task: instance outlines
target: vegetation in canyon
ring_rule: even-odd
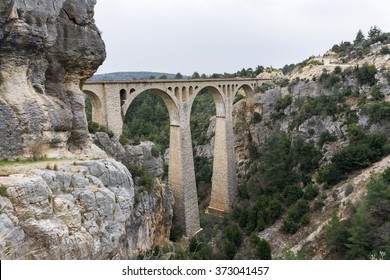
[[[281,69],[282,75],[274,77],[272,82],[258,88],[258,96],[282,90],[284,94],[277,98],[269,112],[252,112],[251,122],[236,123],[236,128],[247,132],[247,172],[239,173],[238,200],[231,214],[222,218],[214,217],[203,213],[209,197],[212,173],[212,161],[196,153],[196,147],[208,144],[212,138],[206,132],[215,111],[211,95],[206,92],[196,98],[191,121],[197,184],[203,232],[188,240],[180,240],[180,229],[174,226],[170,237],[175,242],[173,259],[271,259],[271,244],[260,236],[263,231],[279,222],[281,235],[293,236],[309,226],[313,215],[317,217],[335,186],[389,154],[389,135],[385,129],[390,123],[389,94],[390,72],[386,66],[379,68],[370,59],[388,55],[389,33],[384,33],[377,27],[371,27],[366,39],[360,30],[353,43],[343,42],[332,47],[331,54],[335,61],[331,71],[326,68],[318,75],[307,78],[292,77],[308,68],[324,66],[324,62],[313,57],[297,65],[287,65]],[[353,207],[349,216],[342,219],[335,211],[330,217],[322,237],[331,250],[327,258],[389,258],[387,207],[389,185],[387,171],[368,183],[368,195]],[[144,140],[151,140],[156,143],[159,154],[163,154],[169,142],[168,114],[162,101],[155,95],[150,93],[142,95],[135,100],[126,117],[124,136],[133,143]],[[261,74],[278,72],[274,69],[258,66],[254,72],[251,68],[240,70],[233,74],[214,74],[206,78],[236,77],[251,77]],[[293,253],[286,248],[278,258],[297,258],[310,257],[310,252]],[[322,125],[329,129],[329,124],[343,128],[337,132],[326,129],[318,129]],[[268,132],[262,141],[257,140],[259,130]],[[234,103],[246,102],[242,95],[238,95]],[[164,252],[172,251],[172,248],[160,248],[159,256]],[[192,78],[207,77],[194,72]],[[309,85],[316,88],[316,94],[307,89]],[[287,124],[286,129],[281,129],[281,124]],[[379,52],[372,51],[379,47]]]

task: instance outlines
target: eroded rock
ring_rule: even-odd
[[[113,160],[102,161],[82,161],[71,164],[58,164],[58,170],[34,170],[31,174],[15,175],[0,178],[0,185],[6,188],[7,196],[0,196],[1,213],[0,218],[0,230],[3,235],[0,241],[0,246],[3,252],[9,250],[12,258],[43,259],[124,259],[135,258],[141,252],[151,250],[157,245],[161,246],[169,236],[173,212],[172,207],[174,202],[172,194],[165,185],[161,185],[154,189],[147,192],[134,187],[132,177],[128,170],[121,164]]]
[[[66,156],[69,152],[78,154],[87,153],[91,145],[89,138],[84,110],[83,94],[80,88],[80,83],[92,75],[105,58],[105,47],[98,30],[94,23],[93,12],[96,0],[79,1],[75,0],[34,0],[30,1],[14,0],[5,0],[0,3],[0,117],[3,121],[0,125],[0,158],[35,155]]]

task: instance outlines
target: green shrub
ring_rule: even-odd
[[[119,138],[119,142],[123,145],[127,145],[129,142],[129,140],[127,136],[123,134],[121,134]]]
[[[170,240],[174,242],[178,241],[183,236],[184,232],[181,226],[179,225],[174,224],[171,229],[170,234]]]
[[[291,234],[295,234],[298,230],[300,225],[291,218],[287,217],[283,222],[282,229],[285,232]]]
[[[213,255],[212,252],[212,248],[210,245],[202,243],[199,243],[199,245],[196,251],[196,252],[193,253],[191,259],[194,260],[208,260],[212,259]]]
[[[307,224],[309,220],[310,222],[310,217],[304,215],[309,213],[310,207],[308,201],[301,199],[296,204],[289,208],[286,219],[284,221],[282,228],[282,230],[286,232],[287,233],[292,234],[296,233],[299,228],[300,224]]]
[[[157,145],[153,145],[151,149],[151,153],[153,157],[158,158],[160,156],[161,152],[161,146]]]
[[[344,253],[347,251],[347,247],[348,239],[350,236],[349,230],[348,232],[349,225],[348,221],[345,220],[341,221],[338,217],[336,213],[337,212],[334,212],[329,223],[328,224],[325,228],[324,235],[325,241],[330,250],[336,250],[342,253]]]
[[[8,193],[7,192],[7,187],[3,185],[0,185],[0,196],[5,197],[9,197]]]
[[[92,133],[93,134],[101,130],[98,129],[100,129],[100,125],[98,123],[91,121],[88,122],[88,127],[89,133]]]
[[[375,101],[379,101],[384,100],[385,96],[382,94],[380,90],[382,88],[378,85],[374,85],[371,89],[371,95]]]
[[[370,119],[370,123],[377,123],[381,121],[390,121],[390,102],[382,101],[384,102],[376,102],[371,104],[367,107],[365,111],[368,113]]]
[[[385,55],[390,54],[390,48],[387,46],[383,46],[381,49],[380,53],[383,55]]]
[[[262,239],[261,239],[256,246],[256,257],[257,257],[261,260],[270,260],[272,259],[271,254],[271,247],[269,243],[266,240]]]
[[[372,85],[376,84],[377,80],[376,80],[375,76],[377,72],[375,65],[370,65],[366,63],[361,66],[357,66],[355,69],[355,76],[358,81],[360,85],[368,85],[372,86]]]
[[[265,83],[261,84],[258,88],[257,86],[256,92],[259,92],[264,93],[268,90],[274,88],[274,85],[273,85],[269,83]]]
[[[97,132],[101,132],[106,133],[111,139],[114,135],[114,133],[112,131],[108,130],[108,128],[95,122],[91,121],[89,121],[88,124],[88,129],[89,133],[94,134]]]
[[[273,199],[268,199],[268,201],[265,211],[266,217],[265,215],[265,220],[268,224],[272,224],[273,223],[281,216],[283,212],[283,208],[281,202],[276,198],[271,198]],[[262,226],[261,220],[259,218],[258,223],[258,228]]]
[[[242,209],[241,213],[240,211],[239,222],[238,220],[239,224],[239,225],[241,228],[245,228],[247,226],[249,213],[247,209]]]
[[[384,172],[382,174],[382,178],[383,178],[385,182],[390,184],[390,167],[389,167],[387,168],[386,168]]]
[[[223,231],[224,238],[230,241],[237,247],[241,246],[241,245],[243,241],[243,237],[240,228],[236,225],[230,225],[226,227],[225,228]]]
[[[319,193],[319,189],[318,186],[310,184],[311,185],[306,186],[304,190],[303,198],[310,201],[317,197]]]
[[[225,254],[229,260],[233,260],[237,252],[237,248],[233,242],[229,241],[225,241],[224,244],[223,250]]]
[[[151,175],[147,174],[146,174],[142,176],[140,182],[144,188],[145,187],[148,190],[150,190],[154,188],[154,179]]]
[[[208,159],[204,157],[200,157],[196,156],[194,160],[194,162],[196,173],[196,182],[198,186],[200,182],[209,183],[211,183],[212,177],[212,173],[213,171],[212,166]]]
[[[389,149],[386,138],[382,135],[366,135],[363,130],[358,127],[350,130],[350,145],[344,148],[332,158],[332,163],[327,166],[320,171],[317,180],[321,183],[325,183],[329,186],[332,186],[345,179],[347,173],[367,167],[378,160],[389,152]]]
[[[337,138],[336,136],[332,134],[327,131],[326,131],[322,133],[321,133],[318,144],[321,148],[325,143],[329,143],[334,142],[338,139]]]
[[[309,225],[310,221],[310,215],[309,213],[305,213],[301,218],[301,225],[305,226],[308,225]]]
[[[133,177],[140,177],[148,173],[146,165],[129,165],[128,168]]]
[[[332,88],[342,81],[339,75],[335,74],[334,73],[330,74],[326,72],[323,72],[319,78],[318,82],[319,81],[325,88]]]
[[[274,78],[274,82],[277,86],[282,87],[286,87],[288,86],[290,81],[288,80],[290,79],[284,78]]]
[[[337,75],[342,74],[342,68],[340,66],[336,66],[333,71],[333,73]]]
[[[296,67],[298,65],[292,64],[288,64],[290,65],[285,65],[282,69],[283,74],[286,75],[290,74]]]
[[[154,187],[154,178],[149,173],[146,165],[138,166],[140,165],[132,165],[128,167],[128,168],[133,177],[139,177],[140,179],[140,183],[144,188],[144,189],[148,190],[148,191],[153,189]]]
[[[286,187],[283,192],[282,195],[285,201],[285,205],[288,206],[292,205],[293,204],[299,200],[302,197],[303,193],[302,189],[300,186],[296,185],[290,185]]]
[[[200,244],[196,238],[197,237],[193,237],[190,239],[189,246],[189,250],[190,252],[194,252],[198,251],[199,247],[200,249]]]
[[[275,111],[280,111],[286,109],[290,104],[291,106],[292,100],[292,94],[287,94],[287,95],[278,100],[275,105]]]
[[[256,112],[254,112],[253,115],[252,119],[252,123],[256,123],[254,124],[261,122],[262,120],[262,115],[260,113]]]
[[[238,197],[242,200],[248,199],[250,198],[249,194],[245,185],[239,185],[238,188]]]

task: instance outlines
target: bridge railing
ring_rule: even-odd
[[[256,78],[220,78],[216,79],[209,78],[205,79],[143,79],[145,80],[136,79],[130,80],[132,79],[126,80],[101,80],[97,81],[93,80],[89,80],[85,81],[85,84],[108,84],[129,83],[139,84],[152,83],[207,83],[230,82],[240,82],[257,81],[255,82],[264,81],[269,81],[272,79]]]

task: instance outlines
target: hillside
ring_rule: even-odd
[[[288,66],[278,71],[266,71],[259,76],[273,77],[273,82],[263,85],[255,96],[251,119],[245,112],[246,105],[243,100],[236,104],[237,155],[240,198],[236,212],[236,220],[244,232],[255,232],[270,243],[274,258],[358,259],[389,258],[387,238],[389,234],[387,220],[382,218],[390,213],[388,207],[382,206],[380,215],[373,203],[387,205],[388,196],[378,200],[369,198],[389,190],[390,186],[386,178],[378,178],[377,174],[388,170],[390,110],[390,75],[389,34],[377,30],[367,37],[351,43],[345,42],[335,46],[323,56],[312,57],[296,65]],[[245,256],[245,247],[241,252],[241,256]]]

